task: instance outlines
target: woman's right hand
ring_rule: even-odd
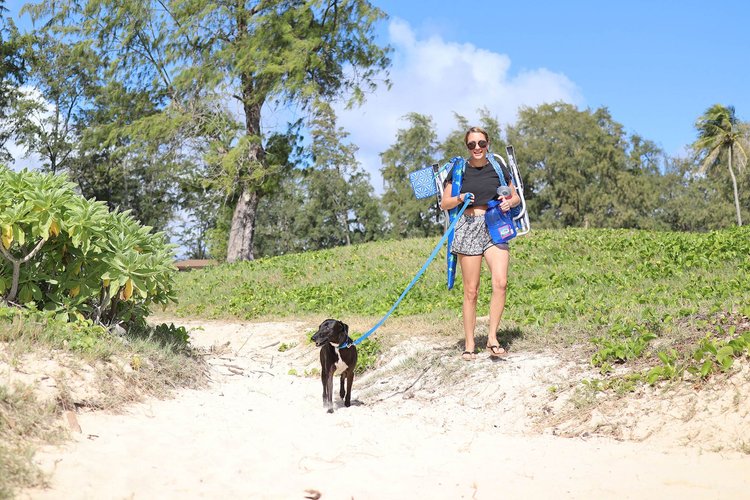
[[[463,204],[467,198],[470,200],[469,204],[473,204],[474,198],[474,197],[473,193],[468,192],[470,193],[463,193],[459,195],[459,204]]]

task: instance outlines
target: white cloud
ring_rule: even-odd
[[[38,170],[42,164],[42,160],[40,156],[34,152],[28,153],[24,147],[18,144],[11,138],[6,142],[5,146],[13,159],[10,168],[17,171],[25,169],[32,170]],[[34,118],[40,123],[44,120],[52,116],[52,110],[50,105],[43,97],[41,93],[36,87],[28,86],[21,86],[20,90],[24,98],[34,101],[40,104],[40,108]]]
[[[448,42],[437,36],[419,40],[410,24],[395,18],[389,25],[389,42],[394,47],[393,64],[390,71],[391,89],[380,88],[360,107],[349,110],[338,108],[339,125],[351,134],[349,139],[360,148],[358,158],[370,173],[376,191],[382,192],[379,154],[394,143],[397,130],[408,125],[402,118],[409,113],[415,112],[431,116],[436,126],[436,131],[441,141],[456,125],[454,112],[464,116],[471,122],[478,122],[480,108],[487,108],[500,122],[501,126],[514,123],[519,106],[534,107],[545,102],[562,101],[580,104],[582,100],[577,86],[564,75],[543,68],[511,74],[511,57],[467,43]]]
[[[33,170],[37,170],[41,164],[41,160],[39,156],[33,153],[30,155],[26,155],[25,149],[17,144],[11,139],[6,142],[5,146],[13,159],[12,162],[9,166],[12,170],[19,171],[24,169]]]

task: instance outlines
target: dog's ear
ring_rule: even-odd
[[[343,331],[346,336],[348,336],[349,329],[348,325],[340,321],[341,325],[342,325]]]

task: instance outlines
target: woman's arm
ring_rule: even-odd
[[[450,210],[463,203],[464,203],[466,193],[460,193],[457,197],[452,196],[452,183],[447,183],[445,186],[442,198],[441,199],[440,208],[443,210]]]
[[[511,181],[509,184],[511,191],[511,195],[509,198],[505,198],[501,201],[500,208],[503,212],[507,212],[513,207],[518,206],[521,202],[520,196],[518,194],[515,187]]]

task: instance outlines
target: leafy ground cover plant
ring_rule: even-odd
[[[513,242],[505,322],[550,332],[562,327],[598,335],[620,322],[640,323],[668,321],[702,312],[731,310],[750,301],[750,229],[738,228],[702,234],[621,230],[581,229],[536,231]],[[172,309],[177,314],[193,313],[205,316],[248,319],[316,314],[332,317],[354,315],[380,317],[390,308],[429,254],[437,239],[430,238],[370,243],[220,266],[179,275],[175,286],[181,302]],[[437,312],[452,316],[461,309],[462,291],[460,279],[451,293],[445,287],[444,249],[391,317],[420,315]],[[479,307],[488,307],[490,286],[480,288]]]
[[[382,351],[382,343],[376,338],[367,338],[360,343],[357,347],[358,351],[358,355],[357,364],[355,368],[355,372],[357,375],[361,374],[375,366],[375,362]]]
[[[126,212],[110,212],[104,203],[83,198],[75,192],[75,186],[62,176],[27,171],[15,172],[0,166],[0,298],[7,304],[16,304],[39,310],[53,311],[60,319],[86,319],[105,326],[142,323],[153,304],[164,305],[176,299],[173,292],[174,260],[173,247],[167,243],[162,233],[154,233],[150,227],[141,225]]]
[[[604,229],[539,230],[513,241],[508,296],[501,339],[540,346],[579,345],[591,353],[592,362],[607,377],[615,365],[640,372],[618,387],[632,387],[635,379],[646,381],[673,380],[696,371],[716,374],[742,354],[739,338],[714,339],[715,349],[699,342],[705,331],[700,320],[722,314],[741,314],[750,297],[750,228],[735,228],[705,233],[689,233]],[[172,312],[224,318],[356,317],[373,324],[388,310],[429,255],[437,239],[430,238],[372,243],[220,266],[177,276],[176,288],[181,301]],[[460,281],[451,293],[445,287],[444,253],[432,264],[389,319],[391,324],[410,318],[429,318],[427,329],[441,332],[445,323],[455,327],[463,293]],[[479,310],[487,310],[490,294],[486,273],[479,298]],[[731,358],[728,342],[733,342]]]

